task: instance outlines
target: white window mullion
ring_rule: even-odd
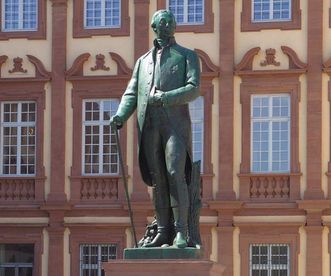
[[[105,0],[101,0],[101,26],[105,26],[106,8],[105,10]]]
[[[270,19],[274,20],[272,19],[274,19],[273,10],[274,0],[270,0],[269,11],[270,15]]]
[[[18,105],[17,124],[17,142],[16,146],[17,146],[16,164],[17,168],[16,170],[16,174],[21,174],[21,147],[22,123],[22,103],[19,103]]]
[[[101,257],[102,259],[101,254],[101,245],[98,245],[98,257],[97,266],[98,276],[101,276],[101,267],[98,265],[101,264]]]
[[[272,171],[272,163],[273,159],[272,148],[272,132],[273,134],[272,127],[272,101],[273,97],[269,97],[269,108],[268,106],[269,112],[268,125],[269,129],[268,140],[268,167],[269,171]]]
[[[103,174],[103,138],[103,105],[104,107],[103,101],[99,101],[99,107],[100,105],[99,112],[100,112],[99,119],[99,155],[99,173]]]
[[[23,0],[19,0],[19,29],[21,29],[22,30],[24,25],[23,22]]]
[[[0,174],[3,175],[3,156],[4,136],[4,123],[3,125],[4,119],[4,103],[1,103],[1,107],[0,112],[1,113],[0,118],[0,137]],[[4,2],[3,0],[2,2]]]
[[[184,0],[184,10],[183,8],[184,12],[184,22],[188,22],[188,0]]]

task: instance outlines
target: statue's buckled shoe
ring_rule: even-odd
[[[144,245],[143,247],[159,247],[165,244],[168,244],[169,246],[170,241],[168,233],[161,232],[161,233],[159,232],[151,242]]]

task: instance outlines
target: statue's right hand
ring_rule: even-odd
[[[111,117],[110,120],[110,124],[112,127],[116,127],[118,129],[122,128],[123,124],[122,120],[121,119],[118,115],[115,115]]]

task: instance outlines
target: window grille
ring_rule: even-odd
[[[250,244],[250,276],[290,276],[290,263],[289,244]]]
[[[107,262],[112,259],[116,259],[117,255],[117,244],[81,244],[80,247],[80,276],[103,276],[106,274],[102,268],[102,262]]]

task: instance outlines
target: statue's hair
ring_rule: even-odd
[[[154,29],[156,25],[156,20],[158,17],[162,17],[166,19],[167,19],[167,24],[173,29],[173,33],[176,27],[176,21],[175,17],[171,11],[169,10],[157,10],[152,17],[151,23],[151,27]]]

